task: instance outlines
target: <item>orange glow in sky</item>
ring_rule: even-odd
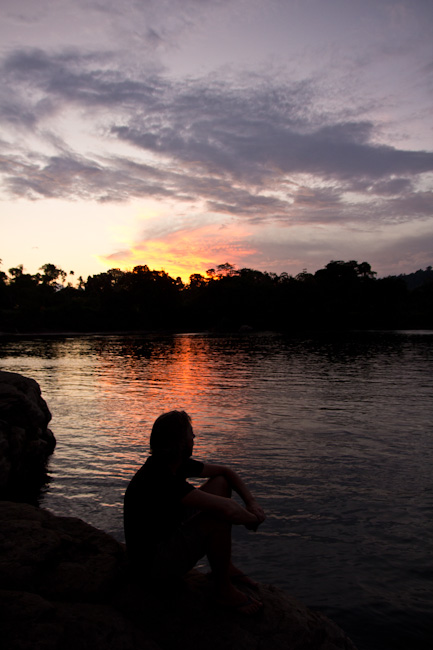
[[[152,270],[165,270],[172,278],[181,277],[183,282],[188,282],[191,274],[200,273],[204,275],[209,268],[214,268],[219,264],[228,262],[237,266],[240,261],[256,252],[254,248],[249,248],[241,239],[245,234],[245,230],[239,227],[222,228],[220,234],[215,233],[215,228],[211,226],[205,226],[190,230],[182,230],[169,234],[164,237],[144,240],[132,244],[124,250],[114,254],[98,258],[108,268],[119,268],[123,270],[129,270],[138,265],[146,265]]]

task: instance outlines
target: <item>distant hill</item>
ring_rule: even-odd
[[[408,274],[403,274],[396,276],[404,280],[409,290],[413,290],[417,288],[433,282],[433,270],[432,266],[428,266],[425,270],[420,269],[415,272]]]

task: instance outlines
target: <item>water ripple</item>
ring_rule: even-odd
[[[158,337],[120,336],[64,337],[1,341],[0,354],[3,369],[29,375],[38,381],[53,414],[52,427],[59,442],[50,465],[52,479],[43,504],[59,514],[78,516],[122,539],[122,497],[129,479],[146,457],[150,427],[158,414],[172,408],[183,408],[191,414],[197,435],[196,456],[232,465],[247,479],[268,513],[266,524],[254,535],[236,527],[235,542],[241,566],[259,579],[278,584],[296,596],[331,615],[351,634],[361,650],[420,649],[429,629],[426,614],[432,609],[433,489],[431,470],[433,458],[433,335],[403,332],[329,336],[313,339],[289,339],[276,335],[228,336],[186,335]],[[390,626],[396,633],[391,646],[387,646]]]

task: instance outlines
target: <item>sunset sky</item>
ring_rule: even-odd
[[[433,1],[421,0],[73,0],[0,0],[0,167],[1,271],[22,263],[31,274],[48,261],[84,277],[112,268],[128,269],[141,263],[187,280],[189,275],[225,263],[277,273],[313,272],[333,259],[368,261],[379,276],[410,272],[433,264]]]

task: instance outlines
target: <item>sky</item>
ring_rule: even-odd
[[[224,263],[275,273],[314,272],[332,260],[367,261],[380,276],[412,272],[433,264],[433,3],[429,0],[79,0],[0,0],[0,256],[3,272],[20,264],[32,274],[48,262],[84,278],[113,268],[128,269],[144,264],[183,279]]]

